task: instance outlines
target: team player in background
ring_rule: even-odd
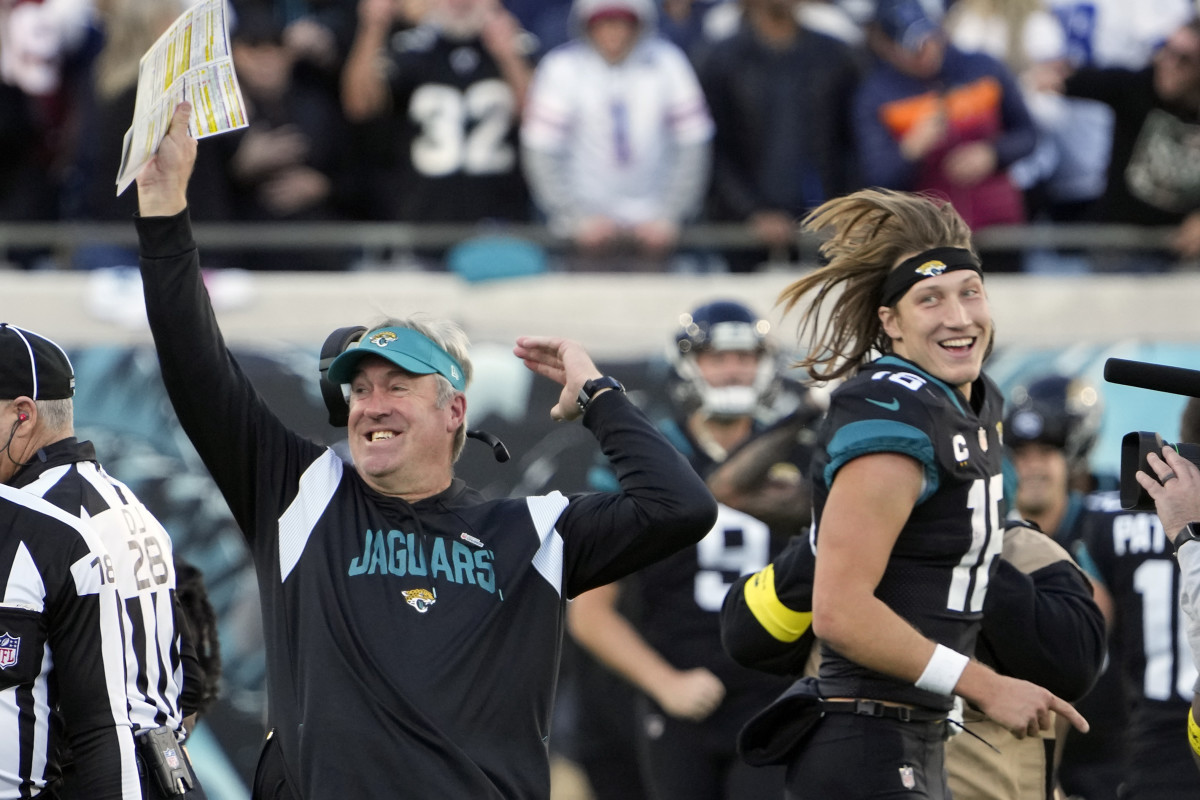
[[[182,719],[195,710],[195,700],[201,690],[194,650],[185,647],[178,628],[172,541],[160,523],[127,487],[107,474],[98,462],[92,444],[74,437],[74,372],[66,353],[56,343],[31,331],[0,322],[0,371],[4,376],[0,394],[15,393],[5,402],[16,420],[0,464],[0,481],[50,502],[72,516],[88,522],[108,552],[122,605],[121,626],[125,633],[124,661],[127,674],[128,712],[143,769],[143,788],[148,799],[168,796],[156,778],[151,750],[161,741],[176,749],[182,765],[187,766],[187,751],[179,746],[186,736]],[[64,794],[81,800],[92,796],[83,776],[68,771]],[[179,796],[200,800],[206,796],[189,768],[181,767],[187,791]],[[191,691],[191,698],[184,695],[185,684]]]
[[[750,766],[738,759],[735,736],[745,722],[784,689],[788,681],[739,666],[721,648],[718,614],[731,580],[764,567],[799,527],[774,526],[765,521],[808,506],[802,473],[809,450],[788,451],[791,491],[774,495],[774,509],[759,510],[761,518],[721,505],[716,524],[703,540],[615,584],[600,587],[578,597],[568,609],[569,629],[578,644],[641,691],[635,715],[642,776],[656,800],[691,800],[779,796],[783,785],[782,769]],[[763,431],[763,421],[786,411],[811,422],[820,413],[800,387],[781,378],[778,350],[766,334],[770,325],[741,303],[723,300],[703,304],[680,317],[670,357],[674,366],[672,415],[657,424],[702,477],[725,460],[729,453]],[[616,485],[607,471],[592,481],[600,489]],[[608,697],[584,698],[585,706],[608,704]]]
[[[1005,443],[1017,484],[1010,505],[1017,517],[1028,520],[1070,553],[1092,574],[1096,598],[1110,623],[1113,616],[1113,603],[1104,581],[1095,581],[1095,571],[1084,549],[1083,538],[1092,517],[1101,513],[1089,493],[1098,480],[1091,472],[1089,456],[1099,434],[1102,417],[1102,399],[1097,388],[1087,380],[1059,374],[1038,376],[1014,388],[1005,421]],[[1123,636],[1109,635],[1110,657],[1095,686],[1076,705],[1092,726],[1086,734],[1062,730],[1057,779],[1067,796],[1097,800],[1117,800],[1126,776],[1127,698],[1121,671]]]

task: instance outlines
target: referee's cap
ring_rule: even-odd
[[[73,367],[65,351],[54,342],[33,332],[5,323],[0,323],[0,398],[11,399],[22,396],[27,396],[35,400],[49,400],[72,398],[75,388],[75,380]]]

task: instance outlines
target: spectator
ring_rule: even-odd
[[[516,16],[521,26],[533,36],[536,43],[534,58],[538,59],[551,49],[567,42],[570,38],[570,28],[569,19],[572,0],[505,0],[504,6]]]
[[[181,104],[157,153],[138,176],[143,287],[166,389],[180,421],[245,533],[258,573],[263,602],[271,725],[256,778],[256,797],[393,798],[400,780],[405,794],[416,797],[492,798],[549,796],[548,735],[566,599],[646,566],[699,539],[715,520],[715,502],[684,462],[625,397],[619,382],[601,374],[577,341],[521,336],[513,352],[530,369],[564,386],[550,414],[563,422],[584,415],[620,475],[621,492],[487,500],[453,476],[466,436],[466,387],[472,375],[465,333],[449,321],[388,320],[336,356],[326,368],[332,407],[347,415],[352,469],[333,450],[303,438],[272,414],[223,344],[204,286],[186,212],[186,186],[197,143],[187,133],[190,105]]]
[[[1112,111],[1097,102],[1076,98],[1064,98],[1061,94],[1038,88],[1036,75],[1043,69],[1062,69],[1068,62],[1067,38],[1060,21],[1040,0],[960,0],[950,7],[944,24],[951,42],[965,52],[984,52],[1005,63],[1021,84],[1027,106],[1038,128],[1038,143],[1033,153],[1015,162],[1009,169],[1014,181],[1024,194],[1029,217],[1033,220],[1072,222],[1081,219],[1104,191]]]
[[[79,128],[79,106],[86,89],[85,75],[98,46],[98,35],[91,23],[90,3],[55,0],[3,0],[0,4],[0,153],[0,219],[7,221],[54,221],[62,218],[62,199],[68,181],[70,157]],[[50,251],[39,248],[18,248],[5,254],[21,268],[39,268],[50,265]]]
[[[29,493],[0,484],[0,552],[6,589],[0,612],[0,664],[0,732],[0,794],[6,798],[57,797],[58,749],[69,739],[79,780],[87,782],[90,800],[138,800],[142,798],[124,689],[124,662],[118,600],[107,553],[88,525]],[[16,432],[21,413],[9,406],[4,413]],[[5,375],[3,394],[14,394]]]
[[[525,49],[526,43],[513,17],[494,0],[445,0],[431,5],[416,28],[395,30],[397,9],[394,0],[359,0],[357,33],[341,78],[343,110],[353,123],[371,123],[372,146],[363,152],[368,170],[382,179],[371,201],[377,217],[408,222],[478,222],[486,220],[527,221],[531,213],[519,160],[517,138],[519,117],[532,71]],[[440,250],[425,255],[438,257]]]
[[[680,49],[654,35],[656,15],[652,0],[576,0],[571,10],[576,39],[546,55],[537,68],[521,132],[526,173],[536,201],[552,230],[570,239],[582,257],[571,264],[573,269],[661,269],[676,247],[682,224],[697,211],[708,182],[712,125],[696,75]]]
[[[184,749],[176,762],[189,790],[179,793],[165,790],[174,783],[151,753],[164,742],[176,749],[186,736],[182,720],[197,710],[191,705],[200,694],[201,676],[184,673],[184,659],[194,648],[191,641],[182,639],[175,602],[175,576],[170,535],[128,487],[108,475],[97,461],[93,445],[74,438],[74,369],[60,346],[32,332],[0,322],[0,371],[4,377],[0,401],[14,420],[0,466],[0,481],[42,498],[89,525],[111,558],[112,579],[122,602],[119,624],[125,635],[126,696],[144,794],[148,800],[177,796],[200,800],[206,797],[196,780]],[[86,774],[68,770],[61,796],[85,800],[91,796]]]
[[[676,45],[688,55],[693,56],[698,48],[702,48],[707,42],[721,39],[730,34],[728,26],[737,22],[737,3],[733,0],[660,0],[657,4],[659,11],[659,31],[662,36]]]
[[[1200,128],[1200,21],[1192,20],[1173,32],[1156,54],[1152,65],[1142,70],[1085,68],[1074,71],[1061,85],[1066,95],[1096,99],[1112,107],[1115,117],[1106,190],[1097,210],[1097,219],[1103,223],[1174,227],[1169,252],[1134,250],[1096,256],[1095,267],[1102,270],[1162,271],[1177,259],[1200,258],[1200,167],[1200,148],[1195,135]]]
[[[845,2],[845,0],[800,0],[797,10],[798,17],[804,27],[833,37],[852,47],[857,51],[863,46],[865,37],[864,24],[864,17],[869,19],[872,2]]]
[[[353,196],[351,151],[347,146],[350,130],[335,100],[316,85],[295,80],[295,57],[284,41],[284,29],[268,10],[249,8],[238,19],[232,36],[231,53],[246,104],[248,127],[232,133],[221,145],[229,151],[227,168],[233,193],[233,219],[249,222],[295,221],[332,221],[352,217]],[[243,264],[246,268],[298,270],[347,268],[351,255],[344,252],[290,250],[246,253]]]
[[[643,780],[657,800],[691,800],[779,796],[783,788],[782,769],[751,767],[737,758],[736,735],[748,718],[785,689],[786,681],[739,667],[721,649],[718,614],[730,581],[764,567],[798,526],[782,529],[723,505],[714,528],[697,543],[615,584],[599,587],[578,597],[568,610],[568,626],[577,643],[644,693],[637,711],[637,732]],[[674,361],[684,402],[675,407],[676,416],[659,424],[702,477],[715,468],[730,452],[762,430],[755,418],[781,389],[778,358],[766,335],[766,324],[740,303],[716,300],[683,315],[675,339]],[[799,449],[801,464],[793,464],[790,491],[778,494],[767,518],[807,507],[808,496],[800,475],[807,452]],[[608,702],[607,698],[591,698],[588,705]],[[628,593],[627,609],[617,604]],[[607,487],[616,487],[610,474]]]
[[[1068,60],[1076,67],[1122,68],[1136,71],[1149,66],[1155,52],[1170,34],[1196,14],[1193,0],[1148,0],[1134,4],[1121,0],[1045,0],[1046,5],[1060,20],[1067,36]]]
[[[115,192],[125,133],[133,123],[140,59],[183,10],[183,4],[174,0],[107,0],[99,6],[103,43],[91,74],[91,85],[80,111],[83,128],[89,135],[80,137],[73,155],[71,187],[66,204],[69,217],[85,221],[127,221],[136,211],[136,193],[129,191],[117,197]],[[217,139],[210,142],[199,155],[193,186],[195,219],[202,221],[226,221],[231,219],[233,201],[226,169],[228,142]],[[82,245],[73,255],[72,267],[82,269],[136,265],[136,248],[112,244],[91,243]],[[222,253],[211,265],[230,265],[227,254]]]
[[[876,66],[866,75],[854,101],[854,125],[864,184],[896,189],[933,192],[948,199],[974,231],[993,224],[1013,224],[1025,221],[1022,195],[1006,172],[1010,164],[1033,151],[1037,132],[1014,78],[1003,64],[984,54],[964,52],[948,42],[941,28],[927,16],[917,0],[881,0],[868,33],[868,45],[877,57]],[[991,257],[988,270],[1010,271],[1019,268],[1019,261]]]
[[[746,222],[768,251],[731,256],[732,271],[750,271],[770,253],[780,261],[794,260],[798,219],[825,200],[856,188],[850,126],[850,101],[859,76],[850,48],[836,39],[802,28],[797,18],[798,0],[742,0],[743,15],[735,35],[697,50],[697,73],[714,120],[713,177],[706,216],[708,220]]]

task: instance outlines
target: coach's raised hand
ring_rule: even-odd
[[[138,189],[139,211],[142,217],[161,216],[172,216],[184,210],[187,205],[186,189],[196,158],[197,143],[187,130],[192,109],[189,103],[183,101],[175,110],[167,131],[156,153],[143,168],[136,179]]]

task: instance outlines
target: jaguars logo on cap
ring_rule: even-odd
[[[924,263],[915,269],[915,272],[926,277],[935,277],[945,272],[947,266],[943,261],[935,259]]]
[[[370,337],[370,343],[380,348],[388,346],[392,341],[396,340],[397,337],[395,333],[391,331],[382,331]]]

